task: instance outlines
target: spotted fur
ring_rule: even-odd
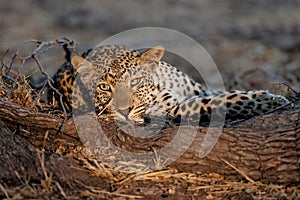
[[[226,112],[226,120],[244,119],[263,114],[271,110],[290,103],[285,97],[273,94],[263,90],[253,91],[237,91],[225,92],[211,91],[189,77],[178,69],[167,63],[161,61],[165,49],[161,46],[154,47],[141,54],[139,52],[129,50],[121,46],[111,45],[96,48],[89,53],[86,58],[75,56],[72,59],[72,65],[68,65],[63,70],[59,70],[55,77],[55,85],[63,95],[63,97],[69,111],[72,105],[73,108],[86,108],[91,107],[87,100],[90,95],[98,116],[105,114],[109,114],[124,120],[128,119],[137,123],[143,123],[146,116],[161,116],[168,115],[176,118],[181,117],[189,118],[195,116],[199,117],[202,122],[210,120],[212,116],[221,117]]]

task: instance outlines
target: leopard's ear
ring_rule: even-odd
[[[164,47],[160,45],[158,46],[156,46],[146,51],[142,54],[140,58],[142,63],[157,62],[159,62],[163,56],[164,54]]]
[[[93,76],[95,72],[95,68],[92,63],[82,57],[78,56],[73,56],[71,60],[72,65],[80,75],[81,80],[85,83],[88,83]]]
[[[89,68],[93,67],[92,64],[93,63],[91,63],[87,60],[80,56],[73,56],[71,60],[72,65],[76,70],[80,70],[82,68]]]

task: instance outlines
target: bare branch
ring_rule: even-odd
[[[49,74],[45,71],[43,66],[38,57],[38,54],[46,53],[49,49],[60,46],[62,46],[66,53],[65,57],[67,61],[70,61],[71,53],[71,51],[78,53],[75,49],[75,45],[76,46],[74,41],[67,38],[60,38],[58,39],[48,41],[30,40],[24,41],[18,48],[13,56],[12,56],[10,65],[9,65],[8,69],[5,70],[5,72],[4,76],[9,76],[9,73],[10,75],[12,71],[14,72],[12,73],[14,77],[10,77],[10,79],[14,81],[13,82],[11,86],[11,89],[7,92],[6,96],[10,94],[15,87],[17,82],[20,75],[20,71],[21,69],[29,59],[33,59],[37,65],[39,70],[46,79],[47,80],[46,82],[52,90],[56,92],[59,96],[59,100],[64,113],[64,120],[61,125],[59,131],[61,130],[67,118],[67,112],[65,106],[63,102],[63,95],[52,85],[53,81]],[[28,55],[20,58],[19,54],[20,50],[24,47],[24,45],[28,43],[36,43],[37,47]],[[16,59],[20,60],[21,64],[18,68],[17,72],[16,72],[12,70],[12,68],[16,60]],[[2,67],[4,64],[3,58],[5,55],[1,58]]]

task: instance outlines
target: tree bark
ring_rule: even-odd
[[[1,128],[2,132],[6,132],[10,135],[15,134],[23,138],[36,148],[44,147],[46,151],[53,152],[61,145],[68,146],[73,146],[80,145],[89,141],[95,141],[98,147],[105,144],[109,141],[118,147],[131,152],[145,152],[162,149],[177,137],[179,138],[176,144],[175,151],[170,153],[184,152],[176,162],[171,163],[171,166],[176,168],[181,171],[207,173],[213,173],[213,172],[232,177],[241,177],[241,173],[247,174],[247,178],[265,183],[274,183],[290,185],[300,185],[300,111],[299,107],[279,114],[275,113],[253,119],[253,120],[243,123],[234,128],[223,128],[220,135],[210,135],[219,138],[213,148],[207,155],[202,158],[199,157],[200,148],[208,131],[216,129],[204,127],[186,126],[163,129],[156,134],[145,137],[136,137],[143,132],[136,129],[134,135],[126,133],[120,125],[112,120],[100,122],[103,134],[98,134],[99,128],[91,116],[80,116],[75,118],[76,126],[73,119],[67,119],[61,128],[64,119],[45,113],[38,112],[0,99],[0,120],[2,120]],[[24,149],[22,154],[25,158],[33,154],[27,151],[27,143],[17,146]],[[6,141],[7,135],[1,134],[0,141]],[[10,163],[12,169],[19,163]],[[80,123],[84,124],[84,129],[80,131]],[[0,171],[7,167],[0,165]],[[34,169],[35,164],[27,167]],[[6,151],[1,152],[5,155],[9,153]],[[10,129],[14,133],[9,132],[6,126]],[[190,145],[189,138],[193,139]],[[6,174],[0,173],[2,177]],[[81,132],[78,136],[78,131]]]

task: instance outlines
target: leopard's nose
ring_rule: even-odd
[[[117,111],[123,115],[124,116],[128,116],[131,109],[127,108],[125,109],[118,109]]]

